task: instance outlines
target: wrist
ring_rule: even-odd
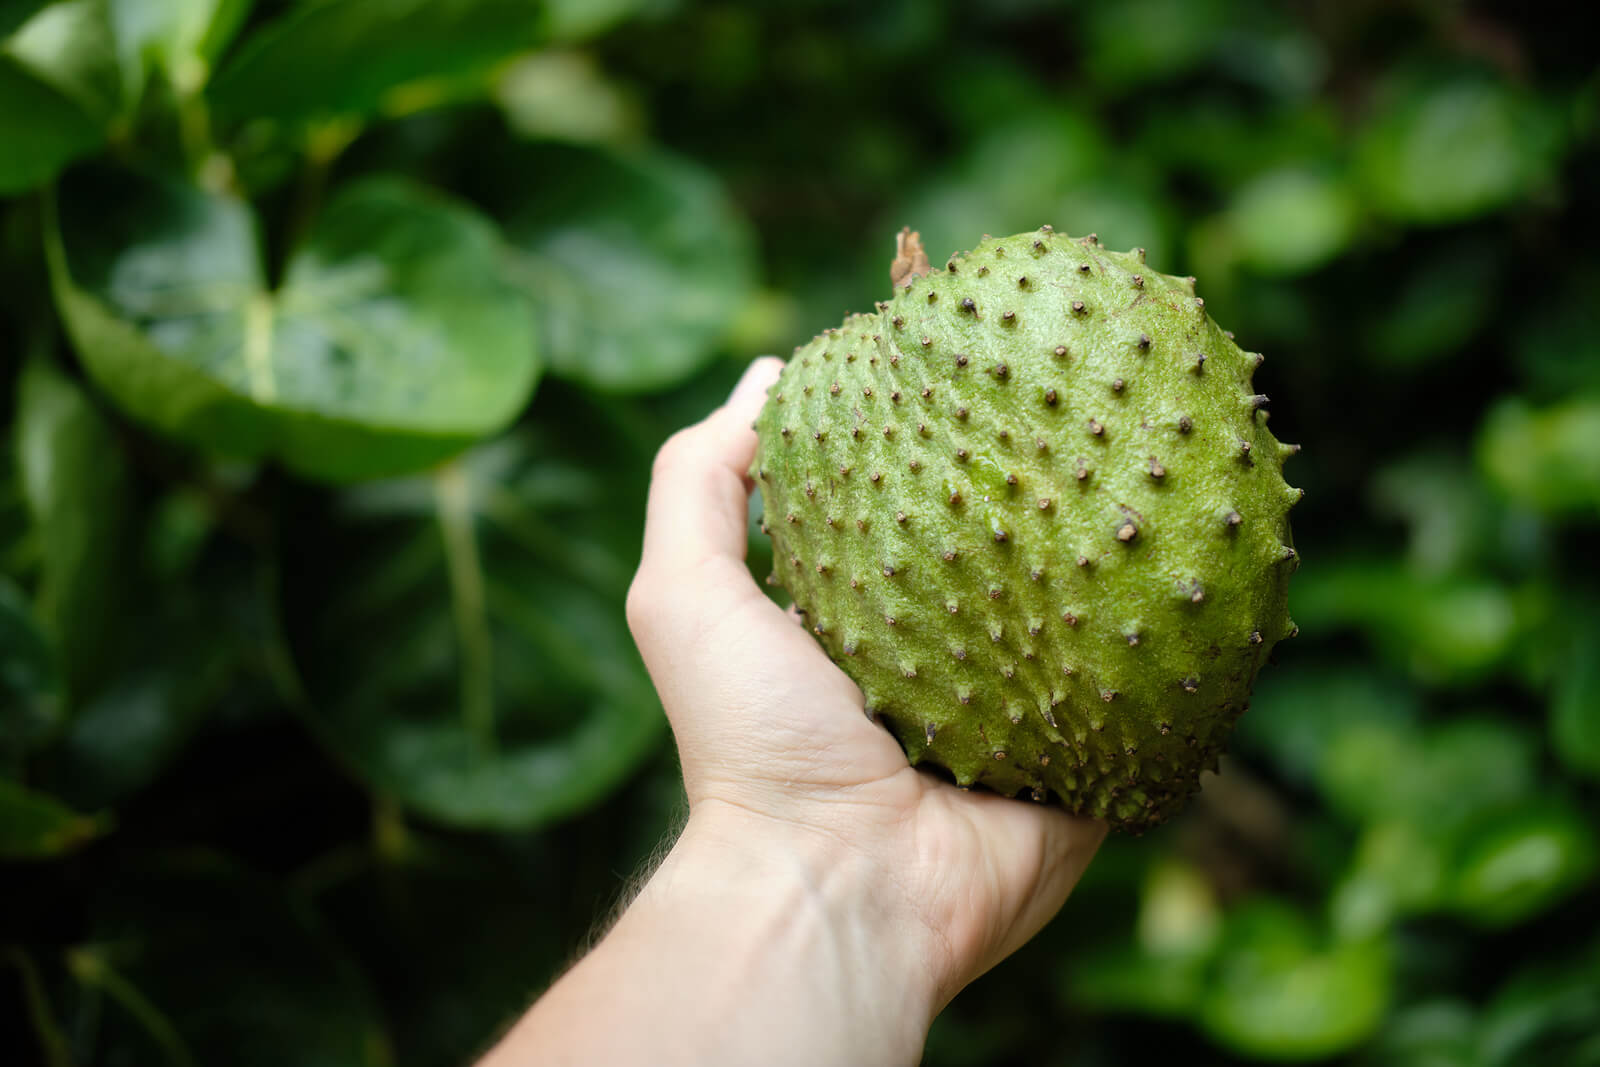
[[[859,1059],[863,1049],[877,1049],[872,1062],[917,1062],[931,1020],[941,1003],[945,952],[940,940],[886,871],[888,865],[822,830],[710,800],[697,804],[680,838],[623,920],[685,922],[684,916],[699,916],[712,939],[705,951],[722,955],[721,965],[707,981],[727,981],[730,996],[745,997],[764,985],[803,1030],[827,1031],[848,1059]],[[812,1046],[808,1062],[833,1062]]]

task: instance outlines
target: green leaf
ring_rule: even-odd
[[[0,197],[23,192],[50,181],[60,169],[76,159],[94,151],[105,137],[100,126],[73,101],[40,79],[11,56],[0,51],[0,143],[6,147],[0,154]]]
[[[129,98],[136,98],[148,69],[160,69],[182,93],[199,89],[210,75],[210,67],[236,33],[252,7],[255,0],[165,0],[156,4],[145,0],[109,0],[109,16],[125,76],[129,81]]]
[[[1392,968],[1386,945],[1382,941],[1324,942],[1305,919],[1279,902],[1259,901],[1241,907],[1229,918],[1218,966],[1199,1017],[1210,1037],[1236,1052],[1267,1059],[1312,1060],[1338,1054],[1359,1045],[1376,1030],[1388,1009]]]
[[[1473,217],[1517,199],[1551,174],[1561,145],[1557,118],[1539,101],[1507,84],[1473,77],[1457,77],[1438,80],[1402,80],[1373,102],[1374,116],[1357,145],[1358,167],[1367,191],[1378,208],[1395,217],[1421,223],[1446,223]]]
[[[103,674],[126,583],[128,567],[134,555],[127,542],[129,481],[119,441],[101,413],[78,386],[42,360],[26,367],[20,385],[16,431],[21,480],[43,559],[37,597],[37,617],[59,650],[72,699],[87,693]]]
[[[210,95],[218,115],[233,121],[256,118],[303,120],[340,115],[365,115],[381,109],[389,92],[423,78],[453,79],[488,67],[538,42],[543,27],[539,6],[521,0],[324,0],[297,6],[251,35],[213,81]]]
[[[1375,649],[1429,681],[1480,679],[1506,664],[1519,639],[1540,624],[1549,607],[1538,585],[1513,588],[1480,574],[1436,576],[1422,574],[1395,559],[1332,558],[1298,576],[1293,599],[1297,622],[1307,631],[1328,632],[1344,625],[1364,629]]]
[[[1600,1031],[1594,1024],[1600,1016],[1600,946],[1592,944],[1574,957],[1554,964],[1534,962],[1504,984],[1483,1011],[1481,1046],[1484,1063],[1491,1067],[1521,1067],[1526,1064],[1554,1067],[1593,1067],[1600,1062]]]
[[[1149,261],[1159,269],[1170,269],[1173,252],[1171,211],[1151,176],[1115,153],[1096,124],[1082,113],[1060,109],[1035,108],[992,125],[967,151],[911,190],[892,215],[893,220],[907,220],[919,231],[931,257],[940,265],[949,254],[974,247],[984,233],[1005,234],[1035,228],[1046,222],[1075,237],[1095,231],[1107,244],[1117,248],[1146,247]],[[889,228],[883,243],[869,246],[875,284],[881,286]]]
[[[48,795],[30,790],[12,781],[0,777],[0,859],[15,860],[47,859],[73,851],[99,835],[107,826],[102,818],[79,814]]]
[[[1497,296],[1503,282],[1504,250],[1493,242],[1455,241],[1419,262],[1398,279],[1390,298],[1381,303],[1378,316],[1365,328],[1363,348],[1381,364],[1409,371],[1456,355],[1471,342],[1498,309]]]
[[[619,434],[605,429],[605,417],[579,407],[550,424],[481,447],[431,477],[375,484],[346,495],[332,528],[300,531],[329,573],[307,567],[289,591],[297,651],[316,711],[311,721],[332,748],[378,790],[437,820],[478,828],[525,829],[583,810],[610,792],[655,748],[663,720],[623,623],[622,604],[640,529],[642,454],[615,446]]]
[[[102,129],[120,113],[126,101],[114,34],[105,0],[65,0],[47,6],[4,42],[3,52],[73,102]]]
[[[1600,516],[1600,398],[1580,397],[1537,409],[1517,398],[1503,400],[1491,413],[1480,432],[1477,445],[1478,460],[1490,482],[1515,501],[1551,515]]]
[[[1587,820],[1577,810],[1553,801],[1542,801],[1501,813],[1474,824],[1454,872],[1453,899],[1455,908],[1473,920],[1488,926],[1508,926],[1535,916],[1592,880],[1600,854]]]
[[[548,31],[553,39],[564,42],[572,42],[594,37],[629,19],[641,16],[661,17],[671,13],[680,6],[680,0],[544,0]]]
[[[1338,663],[1325,666],[1287,665],[1263,675],[1252,698],[1251,713],[1240,720],[1238,737],[1244,745],[1269,757],[1273,768],[1293,781],[1307,786],[1317,781],[1325,758],[1339,735],[1368,725],[1391,729],[1404,728],[1419,717],[1421,703],[1415,689],[1403,680],[1352,664]]]
[[[531,862],[515,864],[482,841],[434,841],[415,833],[403,856],[367,858],[356,875],[318,896],[318,910],[329,916],[343,942],[351,947],[383,997],[395,1046],[406,1051],[402,1063],[420,1065],[458,1065],[465,1051],[486,1048],[500,1030],[526,1008],[533,995],[547,986],[570,950],[552,918],[576,880],[570,859],[554,840],[530,839]],[[537,875],[557,865],[566,873],[560,880]]]
[[[1304,273],[1325,264],[1343,251],[1353,237],[1357,218],[1357,205],[1341,181],[1305,167],[1273,171],[1255,178],[1237,192],[1227,212],[1239,257],[1245,265],[1263,274],[1291,275]]]
[[[1550,708],[1550,734],[1556,754],[1571,770],[1600,779],[1600,658],[1593,653],[1600,645],[1600,613],[1590,606],[1590,617],[1581,620],[1558,675]]]
[[[7,37],[33,17],[39,11],[50,4],[53,0],[0,0],[0,39]]]
[[[40,628],[24,595],[10,580],[0,574],[0,775],[4,768],[58,729],[64,717],[65,705],[61,698],[60,672],[53,648]]]
[[[1484,1061],[1480,1053],[1476,1013],[1473,1006],[1453,1000],[1430,1000],[1408,1006],[1396,1014],[1357,1062],[1362,1067],[1482,1067]]]
[[[540,307],[545,346],[555,375],[602,391],[618,393],[653,392],[679,383],[706,366],[750,295],[754,258],[748,228],[714,176],[690,162],[657,152],[620,153],[595,148],[550,144],[531,147],[500,164],[499,181],[517,183],[496,193],[509,239],[517,250],[515,277]]]
[[[531,392],[538,373],[529,307],[499,276],[501,248],[492,226],[464,206],[399,179],[370,178],[340,191],[287,266],[283,284],[274,292],[264,286],[254,222],[245,204],[170,179],[89,168],[64,180],[50,242],[55,296],[86,370],[126,412],[188,443],[246,457],[273,456],[308,477],[338,482],[416,469],[442,459],[513,420]]]
[[[141,861],[119,867],[90,904],[93,942],[70,951],[69,965],[78,986],[68,1026],[79,1032],[93,1023],[101,1054],[95,1062],[157,1062],[207,1064],[222,1063],[251,1067],[292,1063],[306,1067],[382,1067],[393,1062],[376,1004],[349,957],[307,913],[276,887],[207,854],[146,854]]]

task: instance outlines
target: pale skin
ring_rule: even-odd
[[[911,767],[893,738],[863,713],[863,695],[796,620],[764,595],[744,565],[750,465],[757,443],[751,425],[783,364],[770,357],[753,362],[724,406],[668,440],[654,463],[642,562],[628,596],[628,621],[666,710],[679,749],[690,813],[682,834],[607,936],[547,991],[484,1059],[480,1067],[581,1064],[640,1065],[912,1064],[918,1061],[931,1020],[961,989],[1025,943],[1060,909],[1105,835],[1105,825],[1027,802],[962,790]]]

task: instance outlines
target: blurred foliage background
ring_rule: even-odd
[[[1600,1065],[1600,567],[1600,85],[1593,40],[1558,2],[1189,0],[928,2],[569,0],[0,0],[0,877],[0,1038],[13,1064],[461,1064],[560,970],[682,811],[671,743],[621,620],[652,449],[716,402],[751,354],[788,349],[884,294],[893,231],[919,226],[936,256],[1039,223],[1145,248],[1159,270],[1196,276],[1214,316],[1266,359],[1277,434],[1303,443],[1294,611],[1303,633],[1266,673],[1225,772],[1175,825],[1107,845],[1062,917],[959,999],[934,1026],[930,1065],[1329,1061],[1371,1067]]]

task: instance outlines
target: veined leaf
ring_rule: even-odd
[[[310,478],[340,481],[417,469],[437,461],[506,424],[522,409],[538,375],[528,302],[499,278],[500,245],[493,227],[465,206],[398,179],[373,178],[352,185],[336,196],[288,266],[283,284],[274,291],[265,286],[254,221],[245,204],[168,178],[90,168],[64,180],[49,240],[56,299],[87,371],[127,413],[189,443],[245,457],[273,456]]]
[[[309,569],[290,588],[290,606],[312,614],[293,630],[314,708],[312,723],[326,741],[373,786],[423,814],[457,825],[522,830],[584,809],[615,787],[654,749],[663,721],[623,622],[622,604],[640,530],[643,457],[622,449],[593,412],[573,411],[555,422],[485,445],[429,477],[374,484],[347,492],[329,530],[303,529],[330,575]],[[339,585],[331,600],[325,593],[335,574]]]
[[[324,0],[297,6],[250,36],[214,80],[210,94],[217,113],[228,119],[263,118],[301,120],[340,115],[362,115],[378,110],[390,90],[423,78],[454,78],[487,67],[536,43],[543,31],[541,7],[530,0]]]
[[[707,365],[749,294],[753,271],[752,243],[745,224],[714,177],[692,163],[657,153],[620,154],[597,148],[549,144],[529,148],[508,158],[497,178],[502,188],[494,194],[517,254],[514,277],[539,307],[553,374],[602,391],[620,393],[652,392],[680,383]]]

